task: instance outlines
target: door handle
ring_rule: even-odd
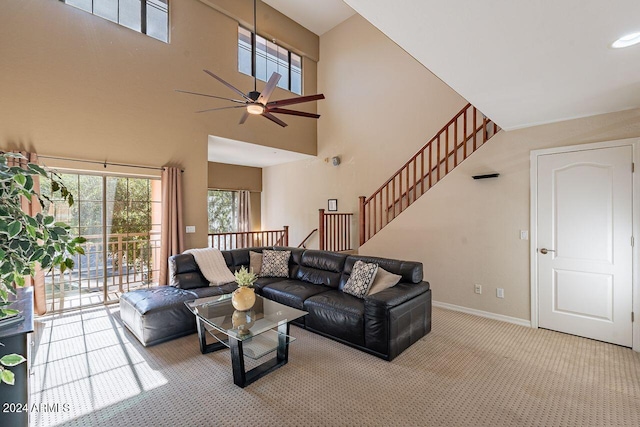
[[[555,252],[555,250],[548,249],[544,248],[541,248],[540,250],[539,248],[539,252],[543,254],[547,254],[549,252]]]

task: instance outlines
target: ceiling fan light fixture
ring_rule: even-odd
[[[255,104],[251,104],[247,105],[247,111],[249,114],[258,115],[262,114],[264,111],[264,107],[262,104],[256,103]]]
[[[631,46],[640,43],[640,32],[632,33],[624,36],[613,42],[611,46],[614,48],[622,48]]]

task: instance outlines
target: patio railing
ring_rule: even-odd
[[[140,288],[150,286],[158,281],[160,252],[160,232],[149,232],[147,233],[119,233],[106,235],[106,243],[103,235],[84,235],[87,240],[83,245],[85,254],[75,256],[75,267],[62,273],[58,269],[45,273],[45,283],[47,307],[48,311],[56,311],[117,301],[121,293]]]

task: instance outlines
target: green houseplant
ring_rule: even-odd
[[[48,197],[39,193],[36,189],[34,178],[51,181],[52,193],[59,192],[62,199],[71,206],[75,201],[56,173],[49,173],[37,164],[30,163],[24,168],[9,165],[9,158],[26,160],[20,153],[0,152],[0,319],[15,315],[18,311],[7,308],[10,304],[9,295],[16,293],[16,287],[25,286],[25,277],[35,275],[37,266],[46,269],[58,268],[63,272],[74,267],[73,255],[85,253],[80,245],[86,241],[83,237],[71,237],[69,232],[70,228],[67,224],[55,221],[53,216],[39,213],[32,216],[22,211],[21,196],[33,203],[38,203],[44,208],[46,202],[50,201]],[[15,354],[4,355],[0,346],[0,381],[10,385],[14,384],[14,375],[9,368],[25,361],[23,356]]]
[[[256,299],[254,291],[252,288],[254,283],[257,279],[257,277],[255,273],[249,271],[243,266],[242,268],[234,273],[238,287],[232,294],[232,304],[237,311],[246,311],[252,308]]]
[[[239,287],[253,287],[253,285],[257,279],[257,275],[252,271],[248,271],[243,265],[239,270],[234,273],[235,278],[237,283]]]

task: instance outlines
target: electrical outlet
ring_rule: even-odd
[[[497,298],[504,298],[504,289],[502,288],[497,288],[497,290],[496,294]]]
[[[194,226],[186,226],[186,233],[195,233],[196,231],[196,227]]]
[[[478,284],[475,284],[474,291],[477,294],[482,294],[482,285]]]

